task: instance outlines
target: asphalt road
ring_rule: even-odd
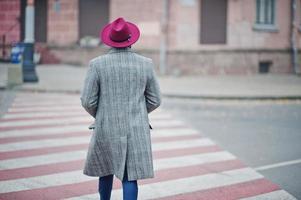
[[[301,199],[301,101],[218,101],[178,99],[164,98],[162,108],[168,110],[178,118],[184,121],[200,131],[204,135],[211,138],[223,148],[229,151],[235,155],[247,165],[256,169],[266,177],[299,199]]]
[[[249,166],[255,168],[266,177],[299,199],[301,199],[301,101],[220,101],[198,100],[164,98],[162,108],[175,115],[175,118],[181,119],[193,127],[199,130],[203,135],[208,137],[215,141],[219,146],[232,153]],[[0,116],[4,113],[14,97],[14,92],[9,92],[1,90],[0,93]]]

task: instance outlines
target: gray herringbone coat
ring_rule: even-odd
[[[122,180],[124,175],[125,163],[127,167],[128,180],[134,180],[154,177],[151,141],[148,114],[159,106],[161,101],[159,85],[156,76],[152,60],[132,52],[129,47],[120,49],[112,48],[107,54],[94,58],[90,62],[81,97],[81,102],[86,111],[95,118],[95,128],[91,137],[87,155],[83,172],[85,175],[102,177],[113,173],[118,179]]]

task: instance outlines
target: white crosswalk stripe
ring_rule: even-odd
[[[60,117],[79,116],[83,116],[90,117],[82,110],[75,111],[69,110],[68,110],[61,113],[56,112],[58,111],[37,112],[16,113],[9,113],[3,116],[2,118],[7,120],[9,119],[13,120],[14,119],[23,118],[25,122],[27,120],[25,119],[34,118],[45,118],[49,117],[54,118],[58,116]],[[149,116],[150,120],[158,120],[166,119],[164,120],[171,119],[172,115],[164,113],[160,114],[158,114]],[[0,121],[2,124],[1,120],[0,118]]]
[[[50,119],[46,119],[32,120],[20,121],[2,122],[0,124],[0,128],[3,127],[14,127],[23,126],[42,125],[46,125],[59,124],[63,124],[79,122],[84,122],[88,123],[93,122],[93,118],[88,116],[75,116],[71,117],[64,118]]]
[[[64,112],[64,111],[69,109],[79,111],[83,110],[79,107],[79,105],[77,106],[72,106],[68,107],[64,106],[59,106],[45,107],[43,106],[39,107],[25,108],[10,108],[9,107],[8,112],[23,112],[27,111],[31,112],[44,111],[51,111]]]
[[[14,143],[0,144],[0,152],[11,151],[23,150],[40,148],[53,147],[69,145],[81,144],[85,144],[89,142],[89,137],[87,136],[83,136],[81,137],[74,137],[66,139],[65,138],[61,139],[49,139],[33,141],[18,142]]]
[[[76,125],[67,125],[63,127],[52,127],[50,128],[48,127],[36,129],[27,129],[20,131],[22,130],[17,130],[1,131],[0,134],[0,138],[5,138],[23,136],[47,135],[51,134],[64,133],[76,132],[83,131],[88,131],[88,130],[87,126],[80,125]]]
[[[95,180],[95,178],[82,175],[79,176],[79,174],[82,174],[82,170],[77,170],[79,171],[73,171],[55,174],[41,176],[28,178],[13,180],[5,181],[1,181],[0,184],[0,192],[2,193],[13,192],[30,189],[34,189],[53,186],[68,184],[75,183],[92,180]]]
[[[9,119],[24,118],[24,119],[28,118],[37,117],[35,118],[44,117],[61,116],[68,116],[81,115],[86,116],[86,113],[83,111],[82,110],[74,112],[73,110],[68,110],[62,113],[59,113],[56,111],[38,112],[34,112],[18,113],[9,113],[3,116],[3,119]],[[0,121],[1,123],[1,119]]]
[[[78,132],[85,132],[88,134],[92,133],[90,132],[92,131],[88,130],[87,126],[79,125],[72,125],[68,126],[68,125],[63,127],[53,127],[49,128],[49,127],[45,128],[33,129],[25,130],[19,131],[21,130],[16,130],[4,131],[0,132],[0,138],[6,138],[22,136],[30,136],[47,135],[56,134],[61,133],[61,134],[65,133]],[[156,137],[156,136],[160,137],[164,137],[164,136],[168,137],[177,136],[182,136],[194,134],[199,134],[199,132],[190,128],[180,127],[176,129],[157,129],[151,130],[151,132],[152,136]]]
[[[297,200],[296,198],[286,192],[287,191],[282,190],[278,190],[276,191],[275,191],[268,193],[257,195],[252,197],[240,199],[243,200]]]
[[[31,167],[41,165],[51,164],[55,163],[72,161],[76,160],[83,159],[85,158],[87,151],[85,150],[81,150],[83,151],[77,151],[58,153],[50,154],[37,156],[25,157],[12,159],[2,160],[0,162],[1,169],[15,169],[27,167]]]
[[[10,151],[23,150],[40,148],[53,147],[70,145],[81,144],[88,144],[90,138],[87,134],[86,136],[67,138],[69,139],[62,138],[64,139],[47,139],[35,141],[30,141],[11,143],[4,144],[0,144],[0,152]],[[185,140],[169,142],[157,143],[152,144],[152,149],[155,150],[165,150],[179,148],[186,148],[200,146],[207,146],[215,144],[208,138],[204,138],[202,139]]]

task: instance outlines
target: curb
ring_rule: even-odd
[[[296,95],[292,95],[274,96],[238,96],[240,95],[234,96],[228,96],[202,95],[190,95],[172,94],[164,94],[163,92],[162,96],[165,97],[170,98],[187,99],[191,99],[210,100],[249,100],[247,101],[256,100],[301,100],[301,94],[300,96]]]
[[[191,94],[186,95],[180,94],[176,94],[162,93],[162,97],[170,98],[183,99],[189,99],[210,100],[221,100],[219,101],[228,100],[233,100],[250,101],[263,100],[261,101],[267,100],[271,101],[282,100],[301,100],[301,95],[293,95],[273,96],[267,96],[269,95],[263,96],[239,96],[241,95],[233,96],[225,96],[205,95],[189,95]],[[41,89],[37,88],[37,89],[30,88],[26,88],[14,87],[15,92],[16,91],[29,92],[35,93],[33,92],[42,93],[54,93],[75,94],[79,94],[82,92],[79,90],[65,90],[45,89]]]
[[[28,88],[24,88],[14,87],[16,88],[12,88],[16,91],[23,92],[40,93],[55,93],[72,94],[80,94],[80,90],[57,90],[53,89],[55,90],[49,89],[41,89],[37,88],[37,89]]]

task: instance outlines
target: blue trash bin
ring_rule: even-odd
[[[11,51],[11,63],[20,63],[22,59],[22,55],[24,50],[24,45],[21,43],[17,43],[13,45]]]

